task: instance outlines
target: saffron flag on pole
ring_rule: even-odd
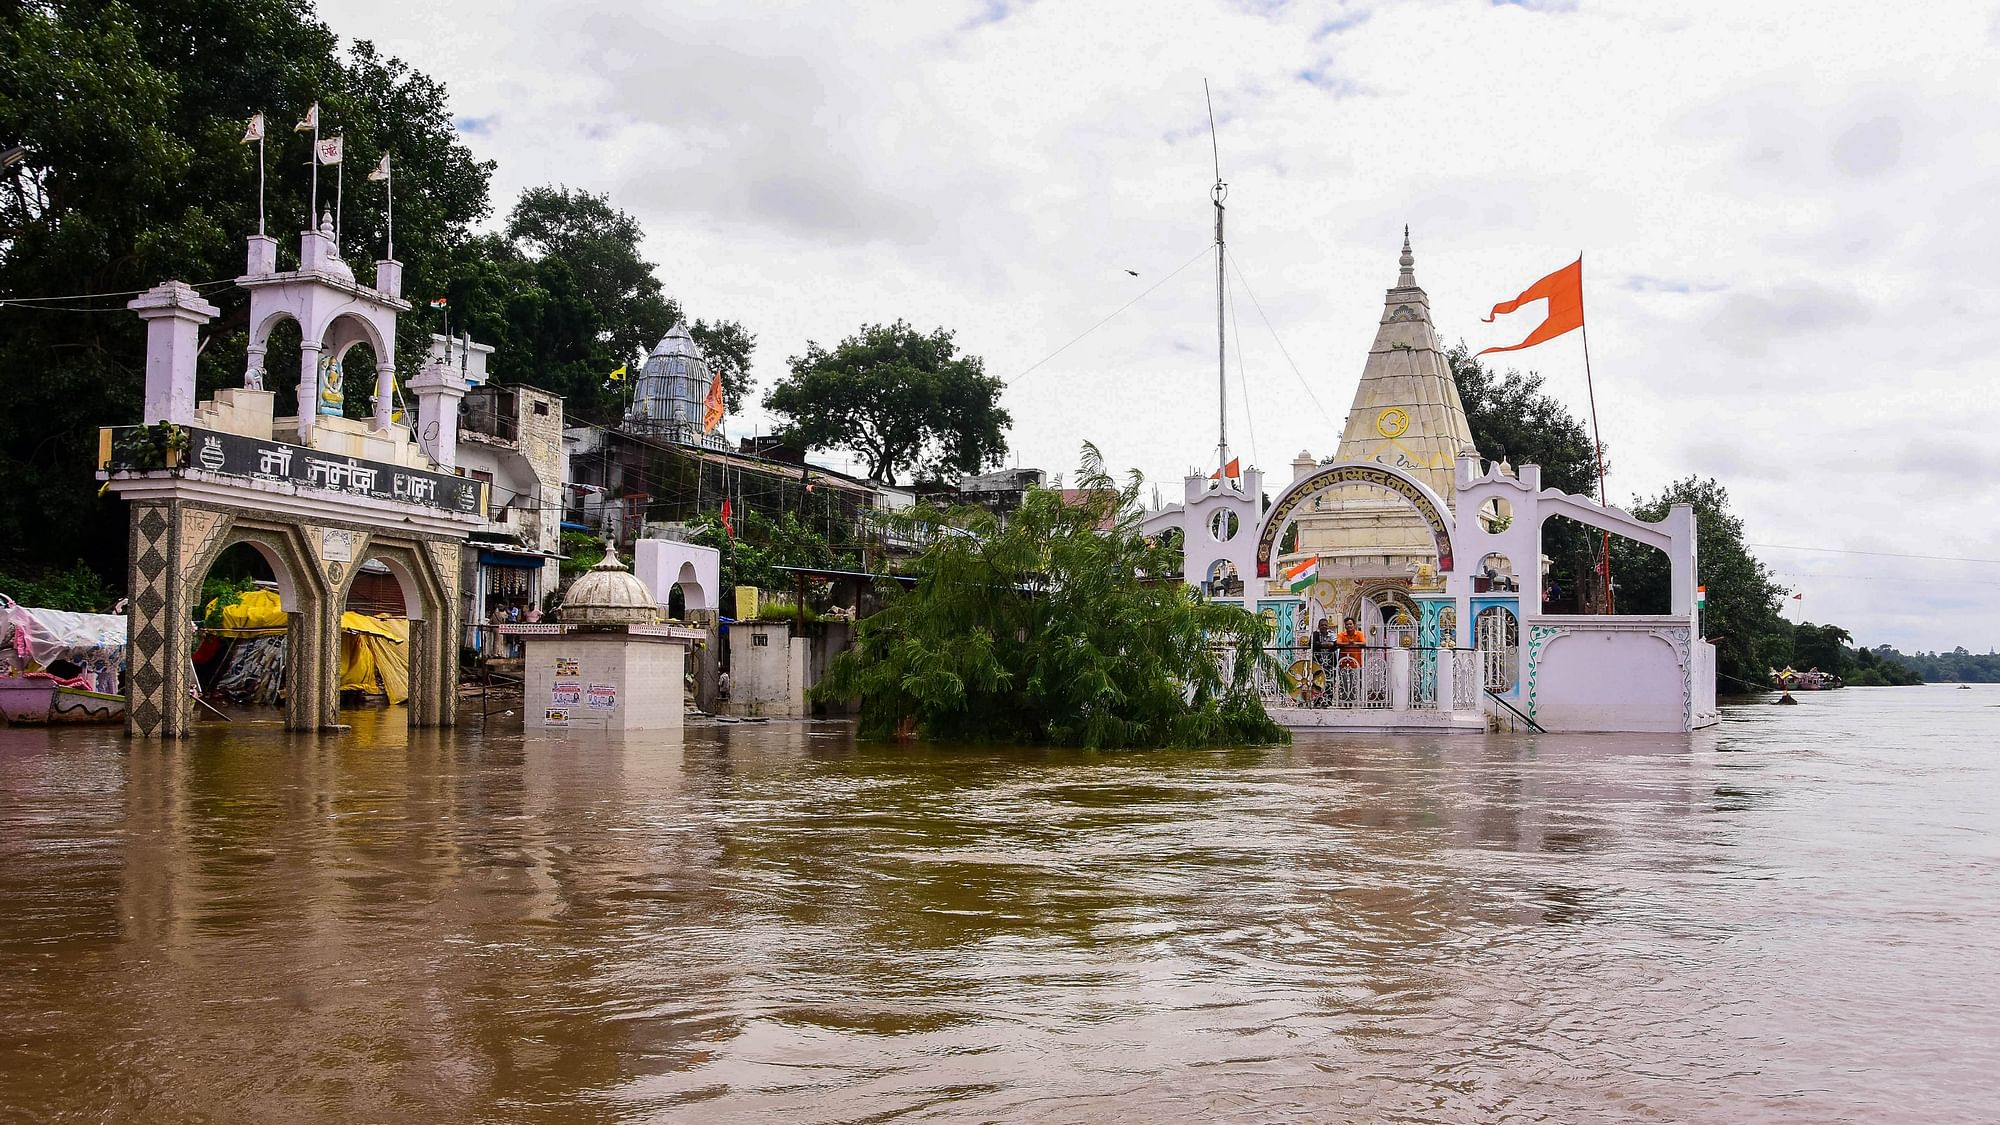
[[[263,140],[265,136],[265,115],[260,112],[255,114],[250,118],[245,132],[240,143],[246,144]]]
[[[1580,259],[1540,279],[1514,299],[1496,304],[1484,322],[1492,323],[1496,316],[1514,312],[1523,305],[1539,301],[1547,301],[1544,321],[1519,344],[1484,348],[1478,355],[1519,350],[1534,346],[1581,327],[1583,323],[1582,263]]]
[[[733,540],[734,534],[732,519],[732,506],[729,498],[724,498],[720,510],[720,522],[727,536]]]
[[[720,371],[716,371],[713,375],[704,406],[703,433],[711,433],[722,421],[725,414],[725,401],[723,379]]]
[[[316,149],[318,163],[322,165],[331,165],[343,163],[343,137],[338,136],[319,139]]]
[[[315,132],[318,127],[318,106],[316,102],[310,108],[305,117],[294,127],[294,132]]]
[[[1283,572],[1282,580],[1293,593],[1299,593],[1310,587],[1317,581],[1318,557],[1314,555]]]
[[[1240,477],[1240,458],[1232,458],[1224,467],[1211,474],[1210,480],[1218,480],[1224,478],[1236,479]]]
[[[386,181],[390,175],[390,155],[385,152],[376,168],[368,174],[367,179],[372,182]]]

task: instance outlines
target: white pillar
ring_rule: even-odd
[[[437,465],[447,470],[455,468],[459,405],[470,387],[448,363],[432,363],[424,368],[408,385],[417,399],[417,418],[414,433],[419,444]]]
[[[218,316],[220,309],[202,299],[194,289],[176,279],[152,288],[128,303],[128,307],[148,323],[145,371],[144,423],[151,424],[163,421],[186,426],[194,421],[197,358],[200,326]]]
[[[1409,710],[1411,683],[1411,650],[1396,646],[1388,651],[1390,704],[1393,711],[1405,711]]]
[[[297,393],[298,403],[297,427],[299,443],[303,445],[309,444],[318,411],[319,375],[319,363],[322,351],[321,343],[302,339],[300,347],[300,376]]]
[[[1436,651],[1436,677],[1437,707],[1440,712],[1449,713],[1455,710],[1454,698],[1455,649],[1448,647],[1453,642],[1448,638],[1440,639],[1440,646]]]

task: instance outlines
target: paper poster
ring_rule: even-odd
[[[570,707],[582,704],[583,689],[581,683],[571,682],[556,682],[551,689],[550,706],[557,708]]]
[[[567,727],[570,723],[570,714],[567,709],[552,708],[545,710],[545,717],[544,726],[549,727]]]
[[[554,663],[554,672],[557,677],[572,677],[579,674],[579,662],[572,658],[557,658]]]
[[[590,709],[605,711],[614,710],[617,705],[617,685],[608,683],[590,683],[586,690],[586,704]]]

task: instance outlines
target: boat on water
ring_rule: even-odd
[[[22,606],[0,593],[0,715],[8,725],[42,725],[54,723],[123,723],[127,704],[122,682],[126,643],[126,619],[123,615],[75,613]]]
[[[1844,681],[1837,675],[1814,668],[1803,672],[1797,671],[1788,666],[1781,671],[1773,669],[1769,674],[1773,688],[1783,691],[1815,691],[1834,690],[1844,687]]]

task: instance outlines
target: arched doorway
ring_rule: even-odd
[[[1519,645],[1519,621],[1505,606],[1490,606],[1478,612],[1474,624],[1474,637],[1483,688],[1495,694],[1508,694],[1518,686],[1520,667]]]
[[[339,616],[340,658],[336,671],[342,706],[376,711],[402,709],[402,724],[421,726],[448,724],[457,704],[444,663],[456,660],[457,649],[449,605],[454,593],[442,587],[418,544],[376,537],[352,552],[358,560],[342,581],[343,610]]]
[[[282,707],[289,729],[318,729],[331,719],[317,671],[323,661],[320,615],[325,601],[307,550],[295,529],[220,511],[189,508],[180,513],[186,535],[199,544],[188,572],[201,578],[183,583],[186,616],[192,627],[186,647],[167,646],[167,658],[185,660],[192,690],[181,700],[168,699],[162,702],[210,713],[195,706],[194,692],[215,696],[217,707]],[[192,715],[184,711],[181,729]]]

